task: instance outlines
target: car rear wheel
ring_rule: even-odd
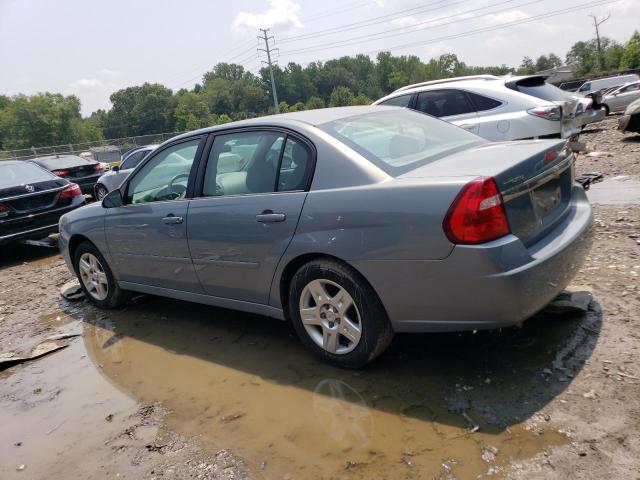
[[[608,105],[604,104],[603,103],[602,108],[603,108],[605,112],[605,116],[608,116],[610,113],[610,109]]]
[[[108,193],[108,191],[106,187],[100,184],[97,184],[95,188],[95,196],[98,201],[101,201]]]
[[[304,345],[326,362],[336,366],[347,368],[360,368],[373,360],[385,350],[393,337],[393,331],[384,309],[375,292],[359,274],[344,264],[331,260],[318,260],[309,263],[300,268],[293,278],[290,286],[289,311],[294,328]]]
[[[98,307],[105,308],[114,308],[120,306],[128,300],[129,294],[119,287],[105,259],[96,247],[91,242],[82,242],[77,248],[74,255],[74,267],[82,289],[89,300]]]

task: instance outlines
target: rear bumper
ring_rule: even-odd
[[[102,174],[102,171],[101,173],[84,177],[78,178],[68,179],[76,184],[81,188],[82,193],[87,194],[94,195],[94,189],[95,185]]]
[[[65,207],[46,211],[24,217],[19,218],[6,222],[0,222],[0,245],[16,242],[21,240],[38,239],[58,231],[58,223],[60,216],[85,204],[84,198],[76,201],[72,205]]]
[[[581,187],[577,186],[567,216],[541,240],[528,247],[513,235],[479,246],[456,246],[448,259],[436,261],[366,261],[353,264],[369,280],[379,295],[396,332],[458,331],[496,328],[519,324],[540,310],[568,285],[579,269],[590,248],[592,239],[592,217],[591,208]]]

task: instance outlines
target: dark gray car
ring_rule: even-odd
[[[377,106],[315,110],[242,121],[185,134],[165,142],[136,168],[120,187],[95,204],[65,215],[60,223],[62,253],[91,301],[106,309],[123,303],[131,290],[290,319],[304,344],[331,364],[358,368],[385,350],[394,332],[453,331],[502,327],[521,323],[539,310],[567,285],[580,266],[590,244],[591,209],[582,188],[573,181],[573,155],[562,141],[532,141],[491,143],[450,124],[407,109]]]

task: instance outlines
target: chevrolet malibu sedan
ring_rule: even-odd
[[[300,112],[242,121],[188,133],[167,141],[145,158],[118,188],[99,202],[63,216],[60,223],[62,253],[91,302],[108,309],[124,303],[131,291],[153,294],[290,320],[305,346],[331,364],[352,368],[364,366],[385,350],[395,332],[459,331],[502,327],[521,323],[542,308],[567,285],[580,266],[590,243],[591,208],[581,187],[574,182],[573,156],[560,140],[491,143],[444,121],[404,108],[375,106],[338,108]]]

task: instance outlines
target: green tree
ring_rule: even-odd
[[[312,96],[307,100],[306,105],[306,109],[318,109],[323,108],[325,107],[325,103],[321,98],[316,96]]]
[[[520,74],[529,75],[535,73],[536,67],[533,61],[530,57],[526,56],[525,55],[518,70],[519,75]]]
[[[214,122],[204,98],[192,92],[187,92],[178,97],[174,114],[175,118],[175,131],[187,131],[202,128],[210,125]]]
[[[356,95],[353,99],[351,104],[354,105],[370,105],[374,102],[370,98],[365,95],[361,93],[361,94]]]
[[[623,54],[621,58],[620,65],[620,69],[627,69],[636,68],[640,67],[640,33],[636,30],[625,46]]]
[[[605,59],[605,66],[606,70],[618,70],[620,67],[623,54],[624,54],[625,48],[617,42],[613,42],[612,45],[607,48],[604,55]]]
[[[226,114],[222,114],[216,118],[216,125],[219,125],[231,122],[233,121],[230,116]]]
[[[337,86],[332,92],[330,98],[330,106],[334,107],[343,106],[349,106],[353,104],[354,96],[352,92],[348,87],[342,86]]]

